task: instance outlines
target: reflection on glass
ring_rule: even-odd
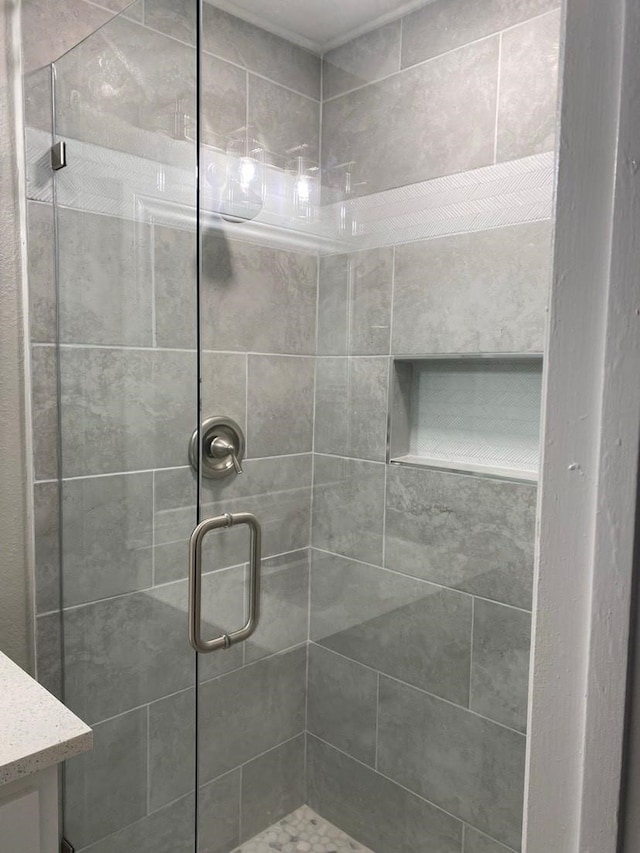
[[[230,141],[227,146],[227,158],[226,183],[221,196],[220,212],[223,218],[233,221],[253,219],[261,212],[264,204],[264,171],[265,157],[264,150],[258,141],[250,137],[245,128],[241,128],[238,136]]]
[[[294,217],[309,222],[317,221],[320,196],[320,171],[317,163],[304,155],[304,150],[309,146],[303,145],[289,151],[288,153],[301,152],[296,156],[287,162],[286,173],[290,180],[293,211]]]

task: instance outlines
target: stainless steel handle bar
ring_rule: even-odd
[[[201,653],[207,653],[220,649],[224,649],[243,641],[252,635],[257,628],[260,616],[261,544],[261,526],[256,516],[251,513],[228,513],[204,520],[195,527],[190,538],[189,583],[189,641],[194,650]],[[202,627],[202,547],[204,539],[209,532],[216,529],[231,527],[238,525],[247,525],[250,529],[250,566],[248,595],[249,599],[248,617],[244,626],[238,630],[222,634],[212,639],[203,640],[201,633]]]

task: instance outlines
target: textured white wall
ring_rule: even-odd
[[[640,408],[640,312],[638,298],[640,195],[640,113],[638,103],[640,20],[638,0],[565,0],[566,30],[557,200],[556,241],[546,369],[546,406],[540,516],[539,567],[536,597],[530,717],[529,764],[524,853],[616,853],[618,846],[620,777],[622,763],[631,586],[633,577]],[[636,843],[624,849],[636,853]]]
[[[22,107],[21,102],[19,29],[19,0],[1,0],[0,5],[0,200],[0,354],[0,649],[25,668],[32,669],[33,661],[32,626],[33,619],[30,547],[30,480],[27,469],[27,400],[25,392],[25,328],[23,288],[26,279],[24,265],[24,180],[21,144]]]

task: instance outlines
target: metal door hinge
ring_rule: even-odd
[[[67,166],[67,161],[66,142],[62,141],[59,141],[52,146],[51,151],[51,166],[52,170],[58,170]]]
[[[67,840],[63,838],[61,842],[60,849],[60,853],[75,853],[75,849]]]

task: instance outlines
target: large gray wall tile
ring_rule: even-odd
[[[384,462],[386,450],[387,424],[388,358],[318,358],[316,370],[316,391],[314,448],[316,452],[348,456]]]
[[[306,146],[305,153],[312,161],[319,161],[320,120],[320,103],[255,75],[249,73],[249,102],[248,113],[250,125],[255,127],[258,138],[269,152],[286,159],[291,149]]]
[[[27,207],[27,243],[30,337],[32,342],[56,342],[56,319],[54,222],[54,214],[52,205],[29,201]]]
[[[58,471],[58,456],[57,447],[58,437],[57,392],[57,362],[56,351],[53,346],[33,346],[31,352],[31,385],[33,460],[36,480],[56,479]]]
[[[195,425],[196,411],[196,353],[183,352],[74,348],[63,350],[61,354],[62,410],[62,450],[64,475],[69,476],[151,469],[185,464],[188,440]]]
[[[544,344],[545,314],[550,278],[551,244],[551,224],[545,221],[429,240],[397,247],[392,350],[396,353],[517,352],[542,351]]]
[[[377,463],[317,455],[314,464],[314,506],[312,524],[312,544],[318,548],[342,554],[362,561],[380,565],[382,558],[382,531],[384,503],[385,466]]]
[[[462,705],[468,705],[472,612],[471,597],[336,556],[313,551],[311,598],[311,638],[332,650]]]
[[[196,235],[190,231],[158,225],[153,226],[153,265],[156,335],[156,344],[160,347],[168,347],[194,349],[196,345]]]
[[[283,817],[289,814],[305,802],[305,734],[300,735],[246,764],[242,769],[242,809],[241,813],[242,839],[250,838],[276,823]]]
[[[36,650],[37,676],[38,682],[57,698],[63,701],[62,669],[63,657],[63,634],[62,617],[60,612],[54,612],[36,617]]]
[[[34,484],[34,523],[36,608],[38,613],[45,613],[58,609],[61,602],[59,536],[59,502],[57,481]]]
[[[473,828],[465,826],[463,853],[511,853],[511,849],[495,841],[484,834],[479,832]]]
[[[309,660],[307,714],[307,727],[310,732],[371,766],[375,766],[377,709],[377,687],[378,677],[376,672],[328,651],[312,643],[309,647]]]
[[[81,851],[80,853],[135,853],[192,853],[194,842],[194,831],[195,811],[194,798],[191,794],[151,814]]]
[[[149,799],[150,810],[154,811],[186,794],[193,791],[195,783],[195,765],[196,741],[195,734],[196,704],[195,689],[189,689],[151,703],[148,710],[149,742],[148,771]]]
[[[228,569],[208,572],[203,574],[201,611],[203,637],[207,639],[240,628],[246,621],[245,613],[247,596],[247,577],[244,565]],[[210,654],[199,657],[198,675],[200,682],[208,680],[226,672],[234,670],[241,666],[243,658],[243,650],[241,645],[236,645],[222,654]]]
[[[523,804],[525,745],[524,736],[477,716],[470,712],[383,676],[380,681],[379,700],[378,768],[382,773],[441,807],[511,846],[519,847]]]
[[[194,683],[193,653],[189,646],[186,633],[187,605],[187,583],[180,583],[144,592],[133,593],[67,610],[64,614],[65,660],[65,700],[74,712],[91,724],[190,686]]]
[[[246,419],[247,393],[247,358],[244,354],[201,352],[201,408],[203,419],[210,416],[225,415],[235,420],[245,432],[245,439],[247,430]]]
[[[79,0],[59,0],[55,4],[47,0],[32,0],[24,5],[22,21],[24,64],[24,72],[30,72],[52,62],[92,33],[112,17],[112,13]],[[127,4],[123,1],[120,8]]]
[[[144,22],[146,26],[190,44],[195,44],[196,38],[196,5],[190,0],[144,0],[145,4],[144,13]]]
[[[348,355],[367,355],[386,354],[389,350],[391,315],[391,296],[393,277],[393,250],[389,247],[383,247],[350,254],[349,304],[349,322]]]
[[[347,357],[324,357],[316,359],[315,399],[313,448],[315,452],[349,455],[350,437],[350,415],[354,412],[350,407],[349,366],[350,362]]]
[[[503,33],[500,70],[500,90],[498,111],[497,160],[503,161],[554,149],[557,118],[557,91],[560,27],[560,11],[558,10]]]
[[[56,63],[57,133],[87,142],[192,169],[194,150],[193,140],[175,140],[176,105],[192,118],[195,114],[195,50],[191,47],[119,16]],[[231,130],[242,109],[243,91],[230,86],[229,74],[207,73],[210,65],[205,56],[204,69],[209,84],[203,98],[203,127],[210,131],[213,111],[221,103],[228,109],[218,114],[220,132]],[[104,87],[105,75],[114,82]],[[113,97],[113,86],[118,91],[118,97]],[[232,72],[243,73],[229,65]]]
[[[390,568],[485,597],[524,608],[531,607],[536,501],[536,490],[534,486],[503,482],[400,466],[390,466],[388,472],[386,524],[386,565]]]
[[[424,853],[432,850],[441,853],[460,853],[462,826],[457,820],[358,762],[309,735],[307,765],[308,769],[309,805],[356,839],[380,853]]]
[[[201,702],[200,723],[200,770],[202,780],[212,779],[302,732],[305,716],[306,647],[264,659],[234,672],[203,684],[200,689]]]
[[[320,61],[318,56],[298,46],[207,3],[203,7],[203,22],[204,50],[242,66],[274,81],[316,99],[320,98]]]
[[[66,343],[147,346],[152,344],[152,277],[151,232],[149,227],[139,222],[59,207],[58,212],[60,341]]]
[[[494,37],[457,50],[428,63],[326,102],[324,106],[322,155],[325,169],[349,161],[355,161],[354,177],[357,184],[356,193],[363,195],[493,163],[498,69],[498,38]],[[329,173],[325,180],[330,186],[338,177]]]
[[[245,655],[248,662],[304,642],[307,638],[308,623],[309,563],[309,549],[305,549],[262,561],[261,588],[261,616],[257,631],[245,642]]]
[[[323,98],[328,99],[349,90],[377,80],[399,70],[400,66],[401,21],[397,20],[361,36],[324,54],[323,59]]]
[[[149,587],[152,583],[152,473],[143,473],[64,481],[63,486],[62,530],[63,534],[63,604],[67,607]]]
[[[222,480],[203,481],[202,517],[212,517],[224,512],[249,511],[259,515],[263,534],[263,558],[293,551],[308,547],[310,532],[311,454],[295,456],[245,461],[243,475]],[[178,563],[174,560],[177,549],[187,554],[186,543],[196,519],[195,503],[196,493],[195,476],[189,468],[155,472],[156,492],[155,502],[156,582],[187,576],[185,559]],[[205,542],[204,570],[213,570],[246,562],[248,558],[248,534],[245,527],[209,533]]]
[[[227,240],[224,235],[206,234],[203,241],[203,277],[201,285],[202,313],[202,341],[205,349],[304,354],[315,354],[315,328],[317,261],[311,256]]]
[[[203,52],[202,57],[202,77],[203,83],[202,106],[200,116],[200,131],[203,142],[223,149],[229,137],[246,124],[247,96],[247,79],[245,71]],[[188,76],[192,75],[192,70],[189,66],[186,72]]]
[[[260,457],[310,452],[312,448],[314,395],[314,359],[291,356],[249,355],[248,363],[247,444],[248,454],[253,457]]]
[[[345,355],[349,353],[349,306],[351,261],[348,253],[330,256],[321,256],[319,260],[318,285],[317,348],[317,353],[323,355]]]
[[[474,605],[473,663],[471,677],[471,691],[470,708],[483,715],[522,731],[526,730],[531,622],[529,613],[487,601],[476,599]]]
[[[198,818],[199,842],[198,853],[228,853],[236,848],[240,841],[240,823],[241,769],[236,769],[207,784],[200,787]]]
[[[83,847],[145,816],[147,805],[146,774],[147,768],[147,713],[145,707],[93,726],[94,742],[92,751],[67,760],[64,783],[65,803],[65,832],[77,847]]]
[[[402,63],[403,67],[412,65],[517,24],[557,7],[557,0],[490,0],[479,4],[471,0],[439,0],[425,5],[403,19]]]
[[[52,133],[52,104],[51,69],[48,65],[33,71],[26,71],[23,75],[24,123],[26,128],[35,128]],[[27,197],[29,197],[29,185],[27,191]]]

